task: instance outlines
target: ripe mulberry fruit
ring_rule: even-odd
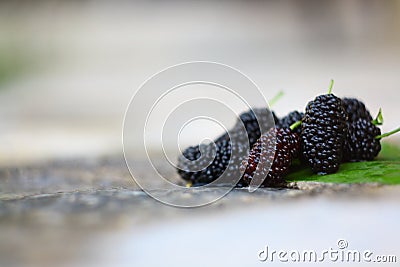
[[[293,124],[298,121],[301,121],[304,115],[304,113],[296,111],[292,111],[286,116],[280,119],[276,122],[276,127],[279,128],[288,128]],[[297,127],[293,130],[291,130],[299,135],[300,135],[301,131],[301,127]]]
[[[262,184],[262,186],[269,187],[279,187],[285,184],[284,176],[287,174],[293,158],[297,155],[299,148],[299,138],[297,134],[292,132],[287,128],[274,129],[269,130],[267,133],[263,134],[260,138],[254,145],[250,151],[249,156],[242,163],[240,170],[243,172],[242,183],[248,185],[256,175],[265,179]],[[276,145],[272,144],[274,143],[269,141],[274,138],[274,133],[275,135]]]
[[[241,121],[242,121],[247,133],[250,146],[252,146],[260,137],[262,133],[261,132],[260,125],[262,125],[268,130],[273,126],[269,118],[269,110],[260,108],[255,108],[243,113],[239,116],[239,120],[230,132],[234,132],[238,129],[242,128]],[[275,124],[278,122],[278,118],[276,116],[274,112],[272,112],[272,116]],[[258,122],[257,120],[258,117]]]
[[[348,121],[349,123],[354,122],[361,118],[361,119],[365,119],[371,121],[372,117],[370,113],[363,102],[357,99],[353,98],[343,98],[342,101],[343,106],[348,116]]]
[[[224,138],[220,137],[217,142],[208,144],[203,144],[199,146],[193,146],[186,149],[178,159],[178,174],[185,180],[191,182],[193,186],[198,186],[210,183],[220,177],[224,174],[224,181],[226,184],[231,183],[236,183],[237,179],[239,176],[239,167],[241,162],[247,155],[249,150],[247,146],[235,140],[233,147],[230,139],[223,136]]]
[[[347,136],[345,141],[344,150],[344,161],[356,161],[373,160],[377,156],[381,149],[380,139],[375,139],[375,137],[381,134],[380,129],[372,123],[370,119],[360,118],[355,121],[348,124],[348,129]]]
[[[342,160],[343,152],[343,145],[346,137],[347,129],[346,123],[347,119],[347,115],[343,107],[341,99],[330,93],[318,96],[314,100],[308,103],[301,127],[301,144],[302,158],[312,169],[314,173],[323,174],[333,173],[337,171]]]

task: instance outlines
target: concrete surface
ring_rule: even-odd
[[[381,186],[377,184],[350,185],[326,184],[301,182],[291,184],[285,189],[260,189],[251,194],[245,189],[235,189],[221,200],[202,208],[186,209],[169,207],[153,200],[135,185],[127,170],[121,157],[110,157],[97,159],[58,161],[23,167],[7,167],[2,169],[0,176],[0,261],[2,266],[151,266],[169,265],[183,266],[189,263],[194,266],[248,265],[252,267],[262,263],[257,260],[257,252],[265,245],[269,244],[277,249],[313,249],[317,250],[334,246],[339,238],[346,238],[352,248],[373,250],[382,254],[398,253],[398,237],[397,224],[399,218],[398,207],[400,192],[400,186]],[[203,197],[223,189],[215,188],[190,197]]]

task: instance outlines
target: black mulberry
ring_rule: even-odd
[[[342,101],[343,106],[348,116],[348,122],[350,123],[356,121],[361,118],[362,119],[366,119],[370,121],[372,120],[372,117],[370,113],[363,102],[357,99],[353,98],[343,98]]]
[[[312,169],[314,173],[323,174],[333,173],[337,171],[342,160],[343,152],[343,146],[346,136],[347,128],[346,123],[347,119],[347,115],[343,107],[341,99],[330,93],[329,94],[317,96],[314,100],[308,103],[301,127],[301,144],[302,158]]]
[[[242,143],[233,137],[232,140],[234,140],[233,147],[230,139],[224,135],[219,138],[215,143],[206,144],[190,147],[184,150],[182,154],[178,159],[178,174],[185,180],[191,182],[193,186],[198,186],[210,183],[223,175],[227,179],[224,179],[225,184],[234,183],[239,176],[239,167],[241,162],[248,154],[249,149],[247,143]]]
[[[279,128],[288,128],[294,123],[298,121],[301,121],[304,115],[304,113],[296,111],[292,111],[287,115],[276,122],[276,127]],[[301,131],[301,127],[297,127],[293,130],[291,130],[299,135],[300,135]]]
[[[343,161],[356,161],[373,160],[377,156],[381,149],[380,139],[375,139],[375,137],[381,134],[380,129],[372,123],[370,119],[360,118],[355,121],[348,124],[348,130],[344,148],[344,154]]]
[[[273,126],[269,118],[269,110],[261,108],[255,108],[243,113],[239,115],[239,120],[230,132],[234,132],[238,129],[242,128],[240,121],[242,121],[248,135],[247,137],[249,141],[251,147],[260,137],[262,133],[261,132],[260,125],[262,125],[268,130]],[[273,111],[272,116],[275,124],[279,120]],[[257,118],[259,119],[257,122]]]

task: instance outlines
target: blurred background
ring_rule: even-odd
[[[326,91],[330,78],[335,80],[334,93],[339,96],[353,96],[364,100],[373,115],[382,107],[385,121],[382,132],[399,127],[400,21],[400,0],[363,0],[233,1],[27,1],[0,1],[0,266],[158,266],[163,265],[220,266],[227,263],[231,266],[258,265],[256,252],[268,244],[277,249],[322,249],[334,246],[337,238],[346,238],[353,248],[377,250],[381,254],[397,254],[400,234],[397,230],[398,187],[363,189],[339,187],[346,193],[337,195],[336,189],[321,197],[316,196],[325,190],[307,185],[301,190],[262,191],[252,194],[236,190],[219,202],[201,209],[189,210],[176,209],[162,205],[149,198],[134,185],[122,158],[122,125],[125,111],[133,94],[147,78],[165,68],[178,63],[197,60],[212,61],[229,65],[243,72],[257,84],[268,100],[281,89],[286,94],[273,108],[280,117],[293,110],[302,110],[310,99]],[[398,135],[388,138],[389,142],[400,142]],[[207,128],[195,133],[205,135]],[[160,149],[158,143],[154,142],[154,150]]]
[[[396,127],[398,123],[398,75],[400,67],[400,1],[371,1],[345,0],[324,2],[308,0],[304,1],[132,1],[2,1],[0,5],[0,163],[4,165],[47,159],[120,153],[123,116],[132,95],[147,78],[168,66],[192,60],[210,60],[233,66],[252,78],[268,99],[280,89],[287,93],[273,108],[282,116],[293,109],[304,109],[306,103],[316,95],[325,91],[330,79],[335,79],[334,92],[340,96],[356,96],[364,100],[373,114],[382,106],[385,120],[384,132]]]

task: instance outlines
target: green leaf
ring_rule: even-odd
[[[395,146],[387,143],[382,143],[382,149],[377,158],[373,161],[355,162],[345,163],[341,164],[338,172],[333,174],[325,175],[319,175],[313,174],[307,166],[302,166],[298,161],[293,164],[291,173],[286,178],[287,182],[298,181],[308,181],[334,183],[370,183],[393,184],[400,184],[400,147]]]

